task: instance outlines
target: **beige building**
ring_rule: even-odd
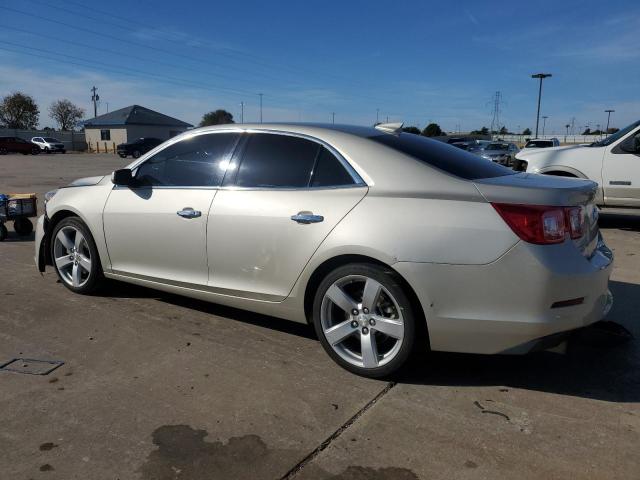
[[[166,140],[194,126],[193,125],[138,105],[132,105],[94,118],[84,122],[86,142],[90,151],[113,152],[118,144],[130,142],[139,138],[150,137]]]

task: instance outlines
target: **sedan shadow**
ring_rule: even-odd
[[[494,355],[479,355],[435,352],[416,354],[408,366],[390,380],[409,384],[426,385],[510,387],[617,402],[640,402],[640,344],[633,337],[640,336],[637,318],[640,311],[640,285],[611,281],[610,287],[614,295],[614,306],[608,317],[609,321],[596,324],[576,332],[569,340],[566,354],[543,352],[520,356]],[[111,282],[101,295],[125,298],[151,298],[174,305],[285,333],[303,338],[316,338],[313,328],[307,325],[141,287],[117,282]]]

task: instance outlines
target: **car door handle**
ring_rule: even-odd
[[[201,216],[201,211],[195,210],[190,207],[186,207],[176,213],[178,215],[185,218],[196,218]]]
[[[303,224],[318,223],[323,221],[324,217],[320,215],[315,215],[309,212],[299,212],[299,213],[290,217],[295,222]]]

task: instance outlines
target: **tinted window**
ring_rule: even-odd
[[[255,133],[249,135],[237,176],[236,185],[243,187],[273,187],[300,188],[307,187],[320,145],[312,141],[297,137],[274,134],[263,134]]]
[[[319,155],[313,172],[311,184],[312,187],[336,186],[351,185],[355,182],[352,177],[336,157],[325,147],[321,147],[321,151]]]
[[[526,144],[526,148],[545,148],[554,146],[552,141],[530,141]]]
[[[100,132],[102,141],[110,140],[111,139],[110,134],[110,130],[106,129],[102,129]]]
[[[216,134],[199,135],[178,142],[162,150],[141,165],[138,169],[136,179],[144,185],[169,186],[219,186],[224,176],[230,155],[239,135],[235,133],[220,133]]]
[[[396,135],[387,134],[370,137],[370,139],[412,157],[417,160],[456,176],[469,180],[494,177],[514,174],[515,172],[507,168],[492,162],[489,162],[474,155],[436,140],[432,140],[421,136],[401,133]]]

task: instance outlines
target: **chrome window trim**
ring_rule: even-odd
[[[208,130],[182,134],[178,136],[158,150],[153,149],[138,160],[130,165],[128,168],[135,172],[143,163],[149,160],[154,156],[178,142],[196,137],[196,136],[205,135],[227,133],[238,133],[242,134],[261,133],[274,134],[302,138],[314,142],[323,146],[329,150],[338,160],[347,171],[351,177],[354,183],[350,185],[342,185],[315,187],[239,187],[231,185],[215,187],[203,185],[204,186],[160,186],[142,187],[140,188],[175,189],[211,189],[234,190],[285,190],[289,191],[304,190],[317,190],[347,188],[364,187],[368,186],[356,171],[350,164],[333,146],[321,139],[305,134],[282,130],[255,128],[256,127],[246,128],[231,127],[214,130]],[[239,139],[229,157],[233,158],[242,139]],[[127,186],[123,188],[131,188]]]

